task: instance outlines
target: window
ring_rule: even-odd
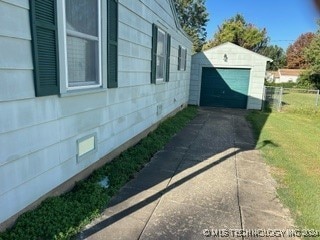
[[[158,81],[162,81],[164,80],[165,70],[166,64],[165,66],[166,56],[166,40],[165,42],[166,34],[162,30],[158,29],[157,40],[157,53],[156,72],[156,80]]]
[[[178,70],[182,70],[185,71],[186,69],[186,65],[187,53],[187,49],[181,46],[179,46],[178,55]]]
[[[97,88],[102,86],[102,68],[107,70],[103,76],[106,76],[107,81],[106,85],[110,88],[117,87],[118,31],[118,0],[110,0],[106,1],[96,0],[64,0],[60,1],[52,0],[44,1],[30,1],[30,8],[31,22],[35,88],[36,96],[41,96],[54,95],[67,92],[68,90]],[[106,52],[107,56],[102,56],[102,52]],[[102,39],[101,36],[107,36],[107,39]],[[107,34],[101,34],[104,30]],[[102,51],[103,47],[107,51]]]
[[[151,83],[164,82],[168,82],[169,80],[170,66],[170,58],[171,40],[171,36],[167,33],[161,29],[159,28],[154,24],[153,26],[152,43],[152,50],[151,73]]]
[[[101,86],[101,57],[100,20],[100,0],[84,0],[80,1],[76,0],[65,0],[65,23],[66,27],[65,32],[66,36],[65,38],[66,50],[67,66],[67,89],[72,89],[94,87]]]

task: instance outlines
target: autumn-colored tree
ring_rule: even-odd
[[[315,88],[320,89],[320,21],[318,21],[318,29],[316,33],[314,35],[309,45],[304,49],[303,54],[305,60],[308,64],[308,65],[302,75],[299,77],[298,82],[299,84],[309,88]]]
[[[213,39],[208,41],[203,48],[205,50],[226,42],[231,42],[245,48],[253,51],[258,52],[263,48],[267,46],[268,40],[266,29],[260,29],[250,23],[247,23],[244,18],[241,14],[237,14],[237,15],[226,21],[219,27],[218,31],[214,34]]]
[[[306,68],[310,65],[309,64],[306,60],[304,52],[307,47],[308,49],[308,47],[312,41],[315,35],[315,34],[310,32],[300,35],[296,41],[288,47],[287,52],[287,67],[293,69],[302,69]]]

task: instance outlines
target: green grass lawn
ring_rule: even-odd
[[[302,111],[292,109],[291,111],[275,112],[269,114],[260,112],[253,112],[249,114],[248,119],[252,124],[258,139],[257,144],[257,148],[261,148],[262,153],[268,163],[271,167],[272,173],[278,183],[278,193],[281,199],[287,207],[289,207],[299,229],[316,229],[320,231],[320,115],[313,113],[303,114]],[[263,142],[270,141],[273,143],[263,147]],[[294,100],[299,102],[299,98]],[[300,112],[299,114],[291,112]]]
[[[282,107],[282,111],[294,113],[306,113],[304,114],[311,113],[320,112],[320,97],[318,101],[318,106],[316,106],[316,96],[317,98],[316,92],[306,93],[302,93],[291,91],[284,91],[283,97],[282,98],[282,102],[283,106]]]

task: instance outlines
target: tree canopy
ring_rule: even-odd
[[[311,43],[316,34],[310,32],[300,35],[296,41],[288,47],[287,52],[287,67],[293,69],[302,69],[307,68],[309,64],[304,53],[305,49],[307,49]]]
[[[284,67],[285,65],[286,67],[286,55],[284,49],[276,45],[268,45],[260,50],[259,53],[263,55],[272,59],[273,59],[273,62],[268,62],[267,65],[267,70],[271,70],[274,71]]]
[[[174,0],[175,5],[180,23],[184,31],[192,38],[193,42],[193,51],[198,52],[202,50],[202,47],[205,42],[207,34],[206,29],[206,25],[209,20],[207,11],[205,5],[205,0]]]
[[[203,48],[205,50],[221,44],[227,42],[231,42],[247,49],[257,52],[266,47],[268,42],[267,32],[266,29],[259,29],[251,23],[247,23],[243,16],[240,14],[235,15],[237,16],[231,18],[231,19],[227,20],[219,27],[218,31],[214,34],[213,38],[206,43]]]
[[[303,52],[303,56],[305,61],[307,65],[306,70],[300,77],[299,79],[299,83],[300,85],[304,85],[307,87],[314,87],[320,89],[320,22],[318,22],[319,29],[318,30],[313,36],[311,42],[304,48]]]

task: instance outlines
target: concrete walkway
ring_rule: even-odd
[[[143,240],[156,239],[220,239],[213,236],[219,228],[222,239],[258,239],[248,233],[242,234],[234,229],[293,229],[293,224],[288,211],[283,208],[276,195],[275,183],[268,172],[268,168],[261,157],[258,150],[254,150],[255,142],[249,125],[245,119],[246,111],[208,108],[199,110],[198,116],[179,133],[172,140],[163,150],[158,152],[147,166],[131,181],[123,187],[118,195],[112,199],[110,204],[101,217],[90,224],[77,238],[82,239],[139,239]],[[262,239],[280,239],[267,237]]]

